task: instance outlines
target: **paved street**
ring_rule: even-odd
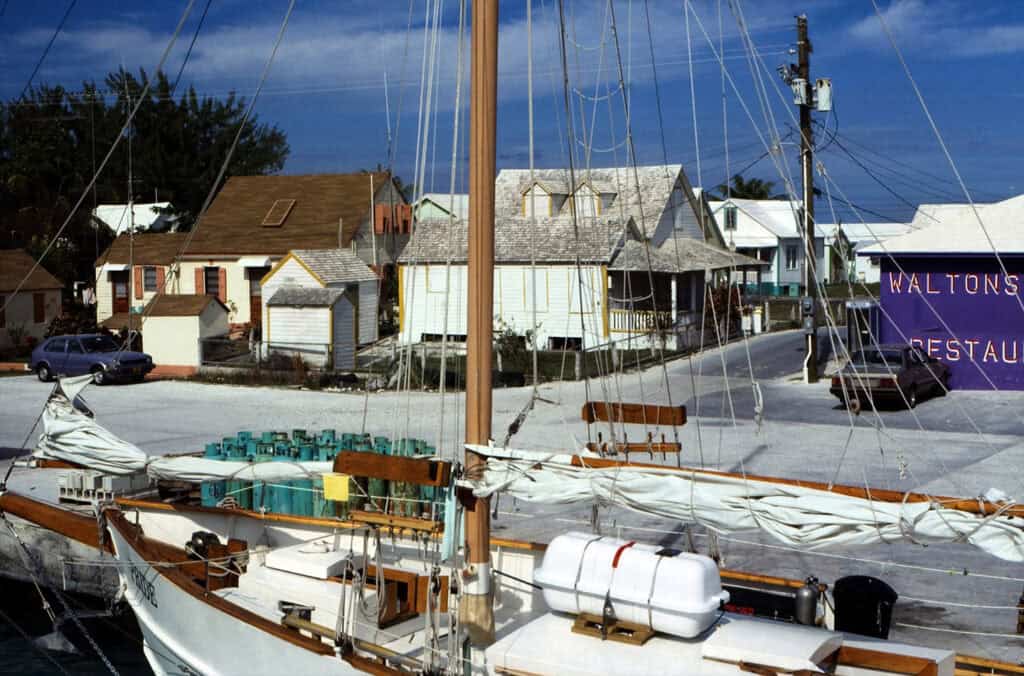
[[[1024,392],[953,392],[949,396],[922,402],[914,412],[894,410],[852,418],[827,391],[827,382],[808,387],[799,382],[802,336],[798,331],[756,337],[698,357],[671,362],[666,368],[674,403],[686,403],[691,421],[680,430],[684,463],[755,473],[908,490],[974,496],[994,486],[1014,496],[1024,496],[1019,468],[1024,465]],[[88,389],[84,395],[104,426],[152,453],[189,451],[241,429],[333,428],[397,436],[418,436],[435,442],[448,453],[458,452],[464,402],[461,394],[442,397],[436,393],[339,393],[222,386],[180,382],[153,383]],[[1024,585],[1021,566],[996,560],[965,545],[923,547],[907,543],[852,551],[796,552],[753,533],[722,539],[727,566],[798,578],[812,573],[827,581],[852,573],[881,576],[903,596],[897,609],[895,635],[923,643],[1016,661],[1024,642],[1013,637],[964,635],[914,629],[906,625],[930,625],[1012,635],[1016,625],[1015,605]],[[562,450],[576,448],[587,439],[587,428],[578,418],[588,387],[591,397],[666,403],[669,399],[661,366],[584,383],[558,383],[542,386],[539,401],[511,445]],[[10,456],[22,442],[39,413],[50,388],[29,376],[0,379],[0,457]],[[515,505],[507,499],[500,502],[496,529],[509,536],[545,540],[564,530],[589,528],[589,508]],[[604,532],[668,543],[680,543],[680,525],[605,507],[601,512]],[[495,435],[498,440],[531,396],[528,387],[495,391]],[[748,348],[765,405],[763,419],[757,425],[746,353]],[[32,490],[23,476],[12,483],[18,490]],[[707,538],[698,532],[696,544],[704,548]],[[972,605],[1000,606],[978,612]]]

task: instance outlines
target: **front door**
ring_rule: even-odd
[[[262,297],[260,284],[262,279],[269,271],[270,267],[263,267],[259,268],[247,268],[249,278],[250,298],[250,322],[252,326],[257,328],[261,327],[262,313]]]
[[[130,308],[129,285],[129,275],[128,271],[117,271],[109,273],[112,286],[112,313],[122,312],[127,313]]]

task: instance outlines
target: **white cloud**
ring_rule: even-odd
[[[951,0],[894,0],[880,12],[899,46],[939,58],[956,57],[977,57],[1024,52],[1024,24],[983,23],[995,17],[974,3],[965,4]],[[873,47],[889,44],[881,23],[873,12],[848,28],[848,35],[863,45]]]

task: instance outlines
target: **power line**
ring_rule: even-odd
[[[848,157],[881,187],[894,197],[916,211],[918,205],[914,204],[891,188],[887,183],[879,178],[862,162],[848,151],[844,145],[836,139],[835,144],[846,153]],[[933,220],[937,220],[932,216],[925,214]]]
[[[69,16],[77,1],[78,0],[70,0],[65,12],[61,20],[45,48],[20,94],[19,99],[24,99],[35,77],[50,51],[57,37],[63,28]]]
[[[896,166],[902,167],[939,182],[954,186],[957,186],[956,182],[950,179],[931,173],[913,165],[884,154],[858,141],[845,134],[841,134],[842,138],[846,143],[857,147],[877,157],[882,161],[888,162]],[[985,194],[999,198],[1002,196],[997,193],[972,187],[972,192]]]

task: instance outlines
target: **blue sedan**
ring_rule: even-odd
[[[40,381],[46,382],[58,376],[71,376],[92,373],[96,384],[102,385],[117,380],[130,380],[141,381],[154,366],[150,355],[141,352],[123,351],[117,341],[105,334],[54,336],[44,341],[32,352],[30,365]]]

